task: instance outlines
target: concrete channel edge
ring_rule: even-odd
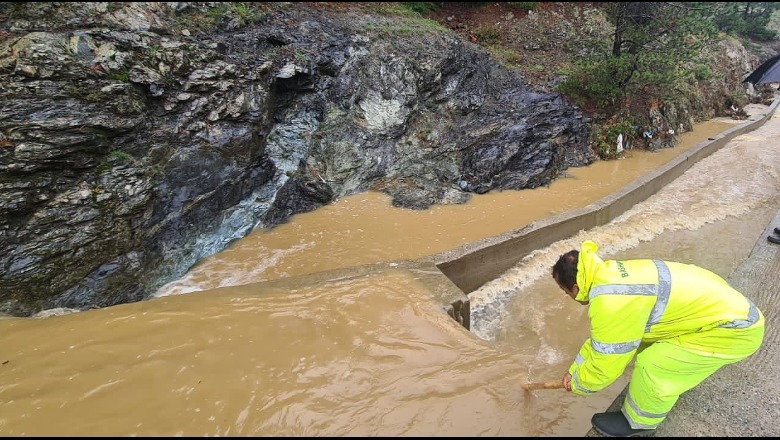
[[[780,102],[777,95],[766,111],[716,136],[700,143],[650,174],[639,178],[620,190],[587,206],[532,223],[522,228],[419,260],[420,264],[431,263],[462,291],[463,295],[457,294],[444,306],[447,314],[470,330],[470,307],[468,295],[486,283],[500,276],[531,252],[573,235],[580,231],[603,225],[620,215],[638,203],[643,201],[680,176],[691,166],[724,146],[734,138],[759,128],[772,117]],[[446,289],[452,294],[454,289]]]

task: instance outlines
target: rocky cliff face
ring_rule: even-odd
[[[596,159],[588,145],[588,120],[580,110],[555,93],[529,88],[518,73],[506,70],[480,47],[424,20],[367,14],[361,10],[320,11],[315,3],[257,3],[252,11],[236,3],[137,3],[1,3],[0,8],[0,275],[0,312],[21,316],[56,307],[82,309],[142,300],[204,257],[218,252],[256,227],[269,228],[349,194],[375,189],[392,195],[395,206],[421,210],[438,203],[464,203],[472,192],[532,188],[549,183],[569,167],[589,164]]]

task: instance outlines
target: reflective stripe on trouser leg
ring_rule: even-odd
[[[755,352],[762,342],[764,329],[763,325],[745,329],[715,329],[705,332],[681,336],[666,342],[658,342],[651,345],[641,352],[637,357],[622,410],[633,429],[655,429],[666,417],[682,393],[696,386],[724,365],[738,362]],[[700,347],[704,345],[711,345],[717,341],[718,348],[708,352],[687,347],[691,346]]]

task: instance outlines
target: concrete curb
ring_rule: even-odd
[[[767,111],[714,137],[700,143],[654,172],[636,180],[619,191],[585,207],[532,223],[523,228],[419,260],[431,262],[467,295],[511,268],[532,251],[569,237],[582,230],[605,224],[655,193],[681,175],[695,163],[723,147],[735,137],[759,128],[771,118],[780,103],[780,99],[776,96]],[[468,310],[468,305],[452,304],[460,310]]]

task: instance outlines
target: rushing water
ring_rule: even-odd
[[[584,399],[559,390],[524,391],[522,382],[560,379],[587,335],[586,309],[559,292],[548,275],[555,258],[587,237],[600,243],[604,257],[651,257],[693,262],[727,276],[748,253],[780,205],[780,120],[777,115],[759,129],[739,137],[689,169],[681,177],[611,222],[534,252],[503,275],[470,294],[473,320],[471,333],[444,314],[418,273],[400,266],[386,270],[317,272],[380,262],[414,259],[522,227],[534,220],[590,204],[661,165],[701,141],[732,126],[732,121],[708,121],[682,136],[680,147],[655,153],[632,152],[630,158],[575,170],[546,188],[481,195],[464,205],[437,207],[423,212],[393,208],[386,197],[373,193],[352,196],[317,211],[300,215],[270,231],[258,231],[196,266],[186,276],[162,288],[157,299],[44,319],[8,318],[0,320],[0,436],[236,436],[582,436],[589,430],[591,413],[604,410],[625,385],[625,376],[605,392]]]
[[[162,287],[155,296],[165,296],[225,286],[238,285],[378,262],[415,259],[435,254],[523,227],[534,221],[587,205],[608,195],[656,169],[708,138],[734,126],[737,121],[723,118],[698,124],[693,131],[682,135],[677,147],[654,152],[632,151],[622,160],[597,162],[587,167],[570,169],[565,177],[555,181],[549,186],[531,190],[494,192],[475,196],[465,205],[436,206],[424,211],[393,208],[389,196],[373,191],[348,197],[312,212],[296,215],[290,222],[269,230],[258,230],[232,245],[226,250],[195,265],[186,276]]]

